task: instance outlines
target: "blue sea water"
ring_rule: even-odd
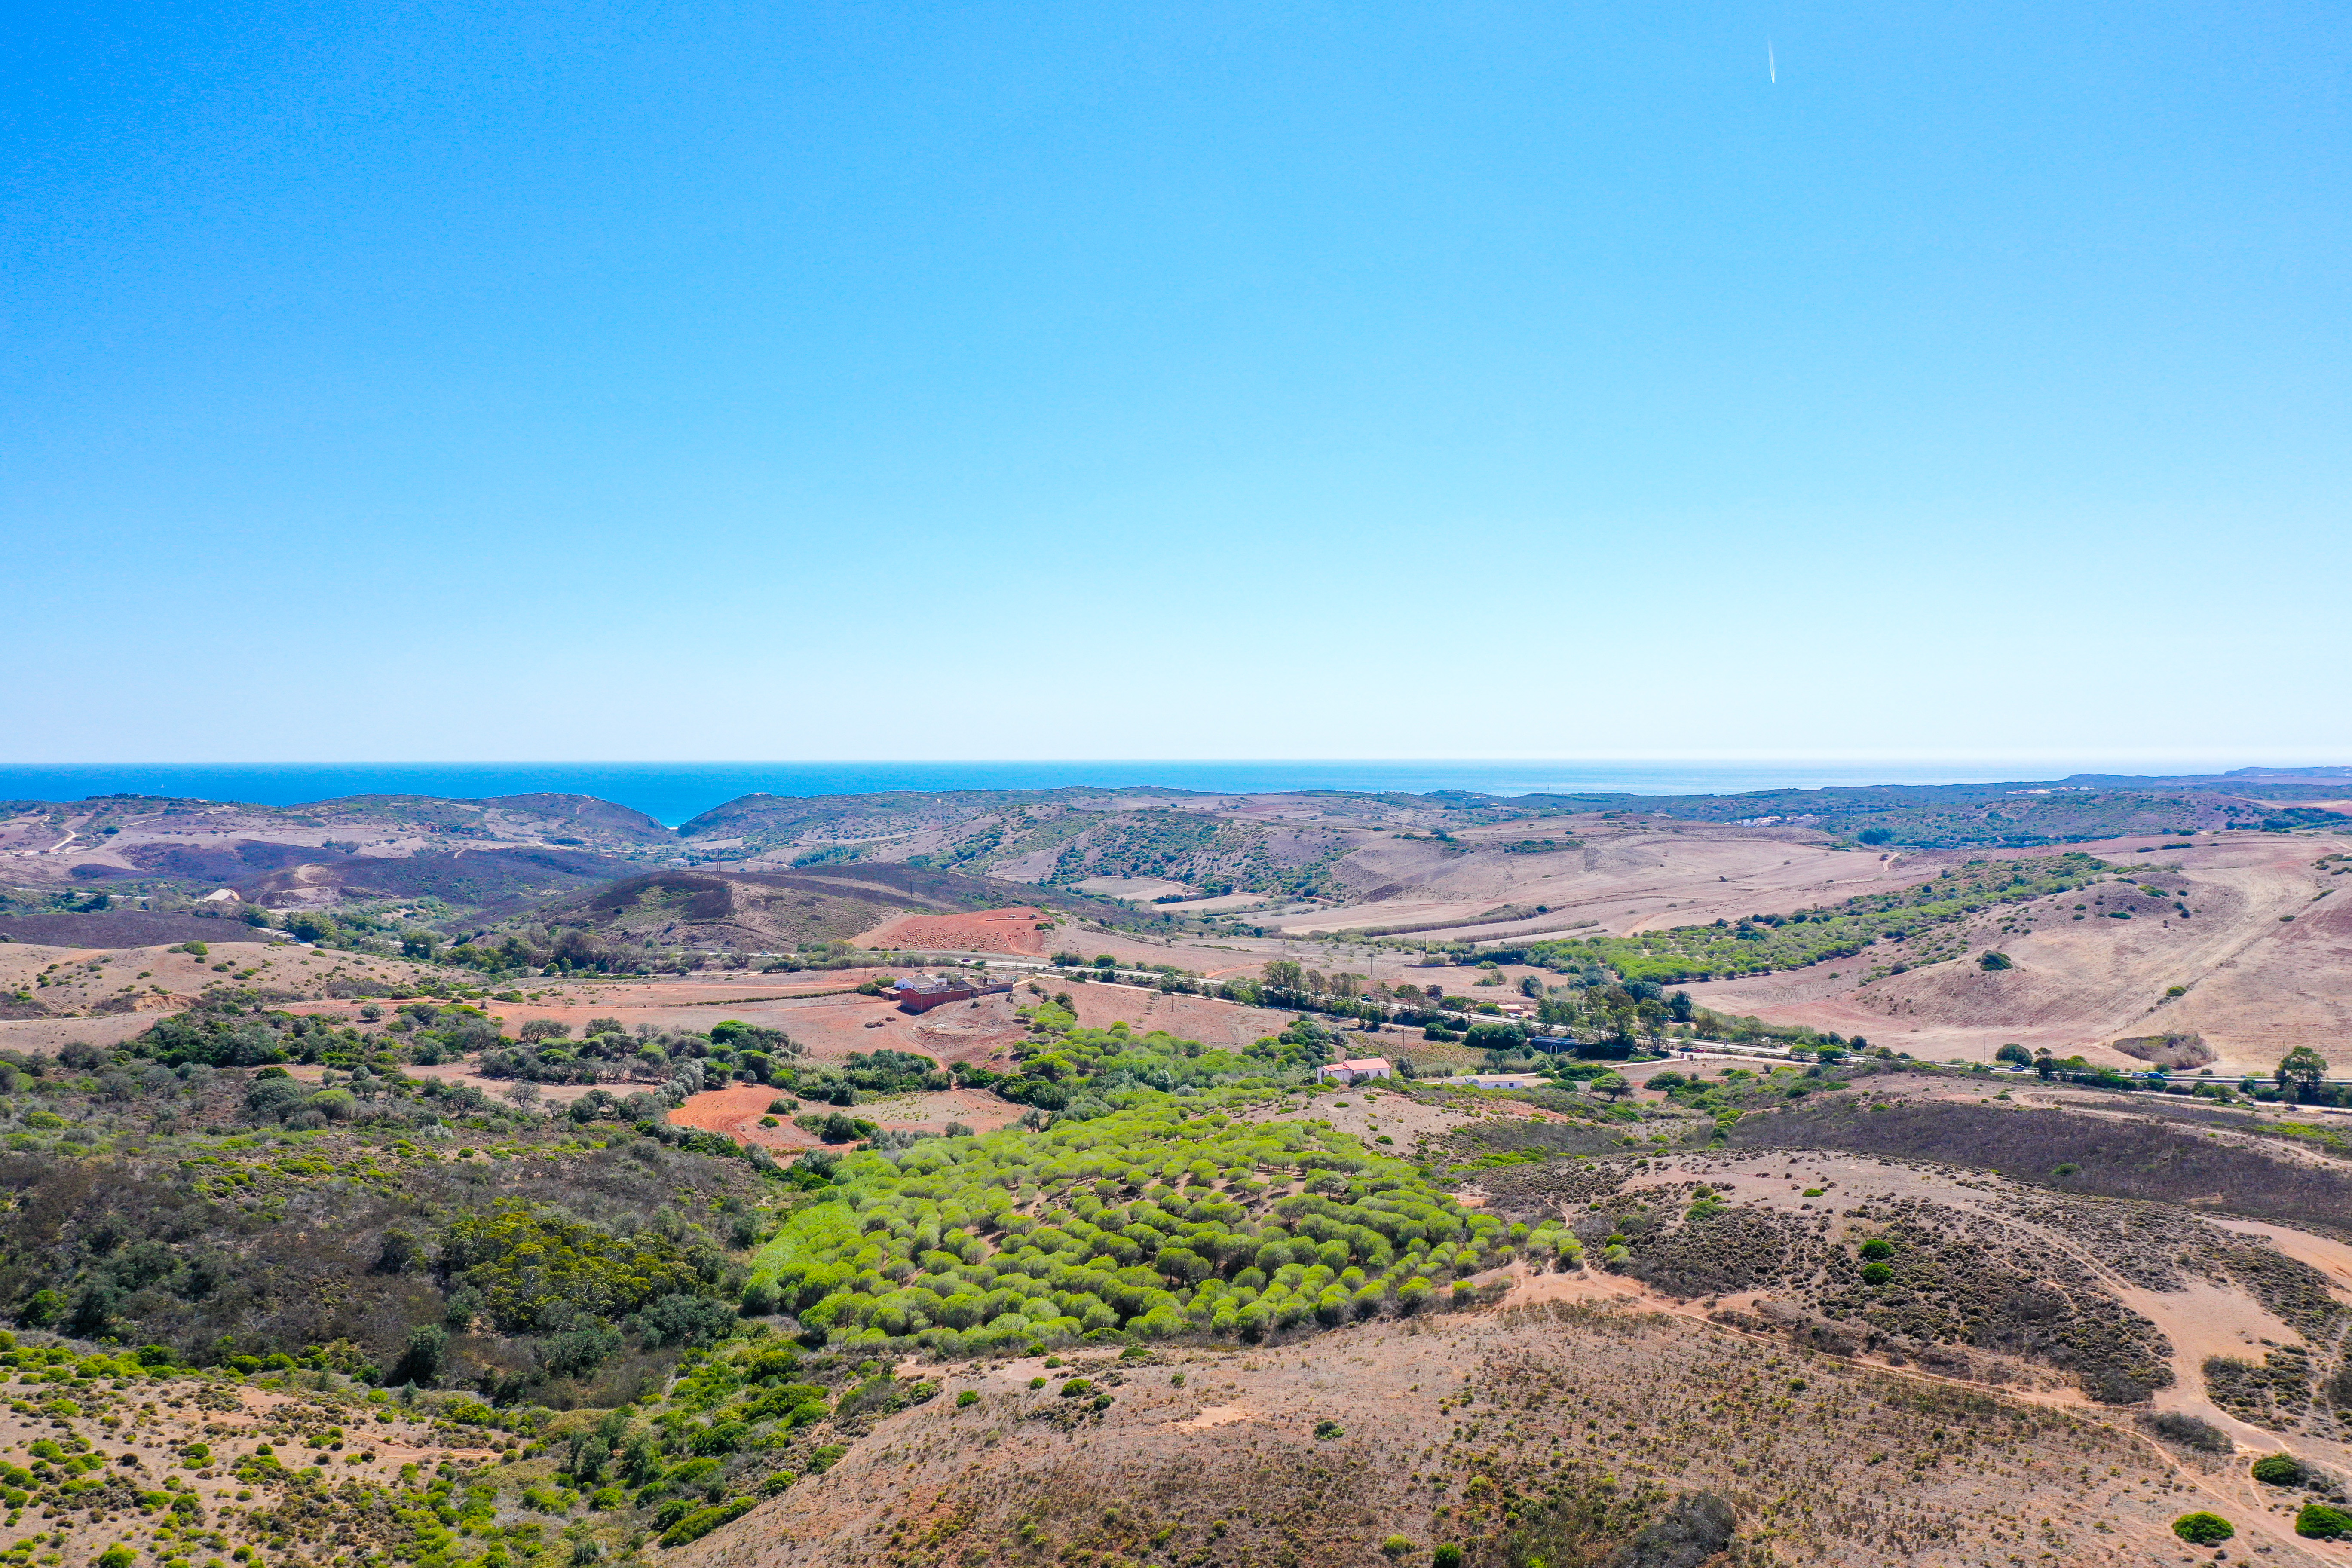
[[[131,793],[288,805],[356,795],[403,794],[464,799],[541,792],[588,795],[633,807],[673,826],[727,801],[755,792],[793,796],[883,792],[1154,785],[1208,793],[1276,790],[1463,791],[1505,795],[1559,792],[1612,792],[1640,795],[1725,794],[1779,788],[2051,779],[2078,769],[2049,763],[1739,762],[1319,761],[981,761],[759,763],[467,763],[0,764],[0,799],[71,801],[102,794]],[[2168,773],[2184,771],[2179,762],[2123,765],[2107,759],[2080,771]]]

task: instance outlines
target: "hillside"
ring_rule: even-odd
[[[2112,1041],[2163,1033],[2198,1036],[2223,1070],[2266,1070],[2293,1044],[2326,1047],[2352,1022],[2344,981],[2352,952],[2333,893],[2352,838],[2329,826],[2345,781],[2314,771],[2270,773],[1654,799],[1308,794],[1222,796],[1144,788],[736,800],[671,834],[636,814],[581,797],[528,795],[467,803],[375,795],[287,809],[114,796],[65,806],[20,802],[0,826],[15,893],[0,893],[0,923],[129,913],[168,920],[226,910],[357,952],[446,952],[488,973],[671,969],[860,939],[904,917],[1034,906],[1084,929],[1056,942],[1225,984],[1278,961],[1359,975],[1365,988],[1475,984],[1497,959],[1503,984],[1560,991],[1595,966],[1624,979],[1681,987],[1715,1013],[1898,1042],[1917,1056],[1983,1055],[2003,1042],[2120,1062]],[[2095,880],[2018,893],[2008,878],[2070,849],[2100,864]],[[2050,844],[2115,821],[2248,823]]]
[[[2199,1034],[2218,1055],[2217,1071],[2263,1071],[2297,1044],[2335,1049],[2352,1028],[2352,912],[2337,896],[2352,838],[2243,833],[2204,839],[2145,857],[2114,846],[2108,858],[2129,863],[2097,887],[2011,906],[1988,906],[1946,929],[1924,931],[1857,960],[1827,962],[1761,976],[1692,985],[1693,996],[1717,1009],[1794,1020],[1902,1044],[1918,1055],[1979,1054],[1987,1036],[2066,1054],[2079,1047],[2164,1031]],[[1989,950],[2003,954],[2011,967],[1989,972],[1973,960]]]
[[[2174,1520],[2204,1510],[2283,1566],[2345,1560],[2312,1534],[2352,1466],[2352,1156],[2329,1125],[1902,1064],[1623,1063],[1559,1061],[1536,1089],[1486,1093],[1436,1081],[1314,1088],[1308,1075],[1361,1037],[1197,996],[1043,978],[985,1006],[910,1017],[829,977],[796,989],[733,976],[543,980],[486,998],[453,972],[286,945],[14,955],[50,1002],[100,1003],[136,974],[187,1009],[59,1057],[0,1052],[0,1307],[66,1403],[0,1433],[49,1534],[71,1552],[257,1549],[272,1562],[360,1539],[394,1557],[500,1568],[560,1545],[567,1563],[1298,1563],[1408,1562],[1760,1564],[2169,1560]],[[143,1478],[126,1491],[77,1484],[82,1451]],[[952,902],[961,884],[912,869],[890,892]],[[2252,1460],[2286,1453],[2294,1481],[2255,1480]],[[100,1340],[154,1347],[118,1368]]]
[[[857,937],[910,913],[961,914],[1001,907],[1013,889],[983,879],[921,867],[877,863],[815,866],[801,871],[667,869],[625,879],[591,893],[532,909],[527,919],[535,924],[588,931],[608,940],[705,950],[775,952]],[[1166,918],[1050,889],[1039,898],[1048,910],[1137,930],[1167,926]]]
[[[285,808],[120,795],[71,803],[17,802],[0,806],[0,859],[19,887],[40,893],[60,889],[178,901],[234,890],[243,900],[279,908],[333,906],[348,900],[432,899],[463,909],[543,897],[627,875],[646,856],[673,853],[675,836],[642,813],[584,796],[527,795],[473,802],[415,796],[361,796]]]

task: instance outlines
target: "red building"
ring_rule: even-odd
[[[949,1003],[969,1000],[986,994],[1009,992],[1013,988],[1011,983],[992,983],[967,978],[923,975],[898,980],[895,990],[901,1011],[919,1014]]]

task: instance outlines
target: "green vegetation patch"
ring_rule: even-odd
[[[1035,1037],[1013,1050],[1018,1070],[1006,1076],[966,1066],[958,1074],[967,1085],[990,1089],[1003,1098],[1080,1118],[1108,1113],[1118,1101],[1109,1097],[1136,1098],[1131,1091],[1221,1088],[1244,1089],[1276,1087],[1333,1059],[1328,1031],[1303,1017],[1276,1036],[1261,1038],[1236,1054],[1158,1031],[1138,1034],[1121,1021],[1106,1029],[1076,1028],[1073,1014],[1049,1002],[1024,1013]]]
[[[2087,885],[2112,868],[2092,856],[2074,852],[2029,859],[1970,862],[1910,889],[1855,896],[1837,904],[1703,925],[1528,944],[1528,960],[1562,972],[1599,963],[1629,979],[1670,984],[1761,973],[1852,956],[1879,940],[1901,941],[1929,927],[1954,923],[1991,905],[2021,903]]]
[[[478,1289],[491,1318],[503,1331],[524,1331],[571,1321],[576,1317],[615,1318],[667,1295],[696,1293],[703,1288],[695,1265],[683,1249],[652,1231],[622,1237],[520,1202],[507,1202],[487,1214],[461,1216],[447,1228],[442,1266],[458,1285]]]
[[[1549,1257],[1574,1247],[1559,1224],[1530,1227],[1465,1211],[1414,1168],[1318,1123],[1245,1123],[1215,1110],[1197,1117],[1165,1103],[1028,1132],[926,1141],[895,1156],[866,1152],[841,1158],[826,1198],[800,1211],[754,1259],[753,1279],[771,1282],[806,1331],[842,1347],[919,1344],[942,1356],[981,1353],[1033,1343],[1203,1331],[1250,1339],[1428,1306],[1439,1283],[1493,1268],[1521,1252]]]

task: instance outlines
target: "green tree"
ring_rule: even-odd
[[[2300,1093],[2306,1094],[2317,1088],[2325,1078],[2329,1063],[2309,1046],[2299,1046],[2291,1050],[2279,1063],[2273,1074],[2282,1089],[2292,1083]]]
[[[436,1324],[421,1324],[411,1331],[403,1356],[394,1368],[389,1381],[394,1384],[414,1384],[429,1388],[436,1382],[446,1357],[448,1336],[446,1330]]]
[[[311,942],[331,942],[341,940],[341,933],[336,922],[331,918],[320,912],[305,910],[295,912],[288,918],[286,929],[299,940]]]
[[[1631,1087],[1628,1081],[1622,1074],[1614,1072],[1604,1072],[1591,1080],[1591,1088],[1593,1092],[1605,1093],[1614,1101]]]

